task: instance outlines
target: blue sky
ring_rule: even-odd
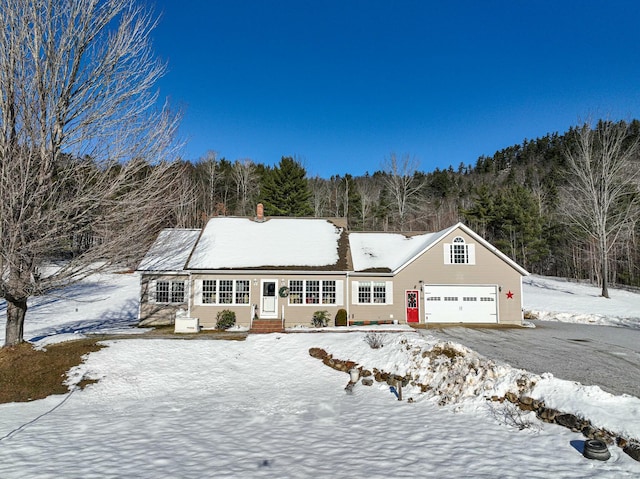
[[[360,175],[381,169],[382,162],[391,154],[414,157],[425,172],[462,163],[473,165],[479,156],[553,132],[561,133],[587,118],[640,119],[640,2],[633,0],[532,1],[518,0],[439,1],[317,0],[152,0],[155,11],[163,15],[153,37],[156,53],[169,63],[169,71],[159,84],[160,94],[185,111],[180,134],[188,141],[182,156],[195,161],[211,150],[231,161],[246,158],[265,164],[277,164],[282,156],[295,156],[304,164],[309,176]]]

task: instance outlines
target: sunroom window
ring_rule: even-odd
[[[157,303],[185,303],[185,281],[177,281],[159,280],[151,287],[156,289],[152,299]]]

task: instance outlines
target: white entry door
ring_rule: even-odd
[[[497,286],[493,285],[424,285],[425,321],[433,323],[498,323],[497,306]]]
[[[277,289],[277,280],[268,280],[264,279],[261,283],[261,293],[260,314],[260,318],[277,318],[277,308],[278,304]]]

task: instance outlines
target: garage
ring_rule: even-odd
[[[498,323],[497,306],[497,285],[424,285],[425,321],[431,323]]]

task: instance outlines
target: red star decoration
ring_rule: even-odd
[[[513,294],[510,290],[506,293],[507,299],[512,299],[514,294],[514,292]]]

